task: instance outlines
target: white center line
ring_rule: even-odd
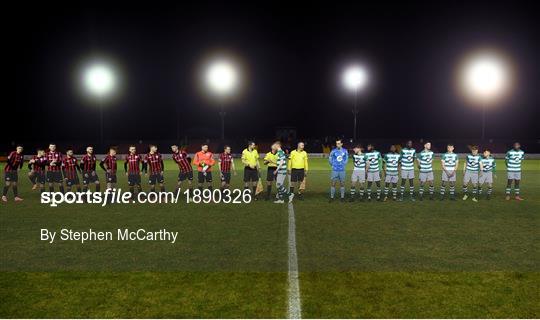
[[[296,237],[295,216],[293,204],[289,202],[288,207],[288,319],[301,319],[301,306],[299,282],[298,265],[296,245]]]

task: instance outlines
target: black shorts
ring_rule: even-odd
[[[150,174],[149,179],[149,183],[150,185],[154,185],[157,183],[161,184],[164,183],[164,178],[163,174],[159,173],[155,173],[157,174]]]
[[[117,183],[117,177],[116,173],[106,173],[106,179],[107,183]]]
[[[254,182],[258,181],[259,177],[257,168],[253,169],[249,167],[245,167],[244,170],[244,182],[248,182],[252,181]]]
[[[268,166],[267,171],[266,181],[271,182],[275,180],[276,175],[274,175],[274,171],[276,170],[276,167],[269,167]]]
[[[209,183],[213,182],[212,181],[212,172],[206,172],[206,174],[202,172],[199,171],[198,174],[198,183],[204,183],[205,181]]]
[[[80,183],[78,176],[74,176],[76,177],[69,179],[71,178],[67,178],[66,181],[66,185],[68,186],[79,185]]]
[[[180,172],[178,175],[178,181],[182,182],[183,181],[187,179],[187,180],[192,181],[193,179],[193,171],[188,171],[190,172]]]
[[[42,172],[35,172],[33,173],[35,177],[35,182],[39,184],[45,184],[46,181],[45,172],[41,171]]]
[[[138,173],[134,173],[132,174],[128,174],[128,185],[131,186],[140,185],[141,183],[141,175]]]
[[[221,175],[221,181],[227,183],[225,184],[230,184],[231,178],[231,172],[222,172]]]
[[[47,171],[46,175],[46,179],[48,183],[62,183],[63,177],[62,178],[62,173],[59,171]]]
[[[99,179],[97,173],[95,173],[95,171],[93,176],[92,173],[94,171],[84,171],[82,175],[82,180],[84,185],[87,185],[91,183],[98,183],[99,181]]]
[[[5,173],[5,181],[8,182],[18,182],[18,172],[16,171],[8,171],[6,172]]]
[[[305,174],[305,170],[303,169],[291,169],[291,182],[301,182],[304,180]]]

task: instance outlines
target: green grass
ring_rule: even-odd
[[[104,208],[90,205],[65,205],[54,208],[39,204],[37,193],[31,191],[28,180],[20,173],[23,202],[0,205],[0,317],[106,317],[211,317],[235,318],[242,317],[287,317],[287,207],[263,201],[243,205],[189,204],[108,206]],[[503,164],[499,161],[494,198],[489,201],[449,201],[345,203],[327,203],[329,174],[326,159],[312,159],[306,201],[295,201],[297,242],[303,317],[344,318],[352,317],[535,318],[540,317],[540,217],[540,161],[526,161],[522,185],[523,202],[504,200],[505,173]],[[111,230],[124,227],[154,229],[166,228],[181,233],[177,244],[136,242],[57,243],[50,245],[39,241],[39,228],[61,228]],[[171,190],[176,180],[176,165],[167,161],[166,183]],[[234,187],[240,187],[241,173],[234,178]],[[119,175],[120,186],[126,190],[125,177]],[[437,187],[441,172],[435,171]]]

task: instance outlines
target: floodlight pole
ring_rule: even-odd
[[[357,122],[358,108],[357,103],[358,105],[358,88],[356,88],[355,91],[354,106],[352,111],[354,116],[353,136],[353,139],[356,143],[357,137]]]
[[[222,102],[220,106],[220,110],[219,114],[221,119],[221,140],[224,141],[225,139],[225,117],[226,113],[224,110],[224,106]]]
[[[100,97],[99,101],[100,117],[100,141],[101,147],[103,147],[104,141],[104,128],[103,103]]]
[[[486,113],[486,108],[485,103],[482,107],[482,131],[481,140],[484,141],[485,139],[485,131]]]

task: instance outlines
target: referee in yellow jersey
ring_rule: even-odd
[[[253,197],[255,198],[256,193],[256,189],[259,178],[259,155],[255,147],[255,143],[251,141],[248,144],[247,148],[243,150],[241,158],[242,162],[244,165],[244,189],[248,189],[251,187]]]
[[[267,165],[267,175],[266,179],[267,183],[266,195],[265,200],[269,201],[271,196],[272,190],[272,185],[275,178],[276,177],[274,173],[277,167],[277,162],[278,158],[277,154],[277,150],[271,150],[271,151],[267,153],[263,160],[263,164]]]
[[[291,180],[290,187],[290,193],[293,194],[294,192],[295,185],[298,187],[303,182],[308,171],[308,155],[304,149],[305,145],[304,142],[299,142],[296,150],[291,151],[289,158],[289,163],[288,167],[290,171],[290,176]],[[303,200],[303,194],[299,187],[297,198],[298,197],[299,200]]]

